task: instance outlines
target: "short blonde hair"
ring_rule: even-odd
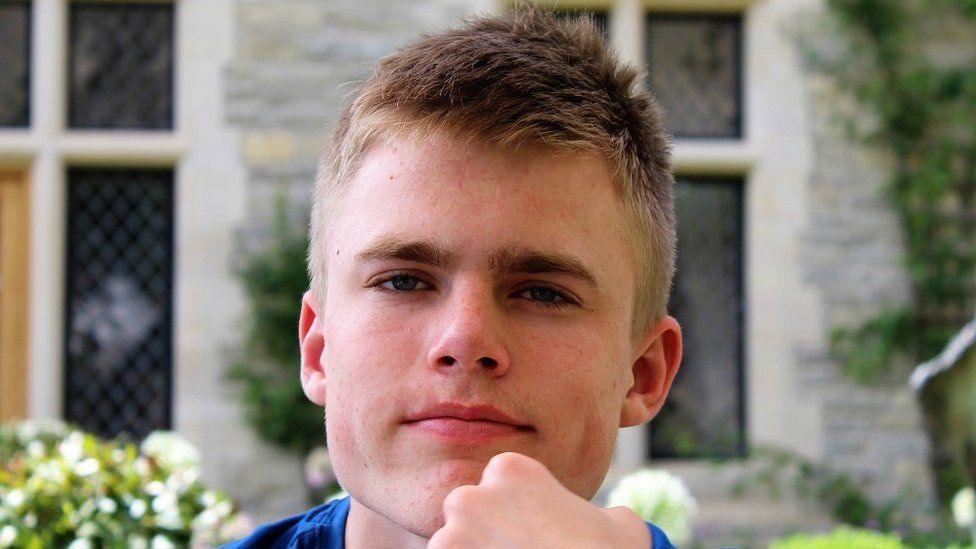
[[[446,130],[460,136],[506,147],[540,143],[553,149],[598,152],[610,161],[634,250],[637,269],[633,324],[635,336],[643,332],[651,321],[665,315],[675,267],[676,241],[669,143],[661,127],[659,112],[650,94],[639,87],[640,72],[617,61],[608,50],[600,32],[589,18],[566,20],[536,9],[518,9],[504,15],[472,19],[460,28],[427,36],[381,61],[340,116],[321,159],[314,187],[308,263],[313,293],[326,299],[327,254],[325,249],[328,224],[346,183],[352,178],[369,149],[379,140],[406,133],[422,135],[434,130]]]

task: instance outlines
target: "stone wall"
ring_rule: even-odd
[[[902,260],[904,252],[900,222],[883,193],[890,176],[890,160],[846,132],[840,118],[865,117],[836,89],[830,79],[807,67],[808,93],[813,159],[808,181],[809,221],[802,242],[801,263],[805,281],[822,295],[824,340],[816,345],[799,346],[796,351],[799,382],[822,401],[824,433],[823,457],[829,465],[850,473],[869,487],[869,493],[880,501],[906,494],[920,495],[923,502],[930,501],[932,490],[928,469],[928,440],[923,430],[919,404],[906,384],[910,364],[896,365],[896,375],[878,385],[860,386],[847,379],[828,355],[826,336],[833,327],[855,326],[888,307],[908,303],[910,286]],[[837,40],[832,36],[820,36],[818,40]]]

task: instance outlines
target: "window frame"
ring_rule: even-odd
[[[165,168],[174,170],[175,213],[176,232],[181,233],[180,212],[186,207],[180,200],[184,176],[182,164],[189,150],[184,121],[187,90],[184,75],[187,70],[182,46],[191,30],[183,22],[187,8],[183,0],[28,0],[30,4],[30,124],[24,127],[0,127],[0,168],[23,170],[30,180],[30,282],[28,359],[27,408],[29,417],[64,417],[65,363],[62,345],[49,345],[44,342],[64,341],[66,318],[65,296],[67,171],[75,167]],[[172,128],[160,130],[116,129],[76,129],[68,127],[69,61],[69,16],[71,3],[157,3],[173,5],[174,47],[172,74]],[[175,236],[173,305],[178,311],[180,303],[180,267],[179,248],[182,235]],[[172,328],[173,375],[177,377],[180,335],[179,318],[174,314]],[[174,401],[170,399],[171,417],[175,418]]]

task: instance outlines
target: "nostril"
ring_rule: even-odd
[[[441,358],[441,362],[446,365],[450,366],[454,364],[457,360],[450,356],[445,356]]]
[[[496,360],[489,357],[482,357],[479,361],[483,366],[489,369],[494,369],[499,364]]]

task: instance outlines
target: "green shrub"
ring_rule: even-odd
[[[770,549],[901,549],[905,547],[901,539],[892,534],[884,534],[869,530],[855,529],[845,526],[838,528],[827,534],[812,535],[808,534],[797,534],[773,541],[770,545]]]
[[[205,488],[199,480],[198,450],[174,433],[154,432],[139,447],[130,443],[106,441],[56,421],[12,423],[0,426],[0,547],[38,548],[63,547],[78,549],[96,546],[114,548],[197,546],[221,543],[246,532],[247,526],[224,494]]]

